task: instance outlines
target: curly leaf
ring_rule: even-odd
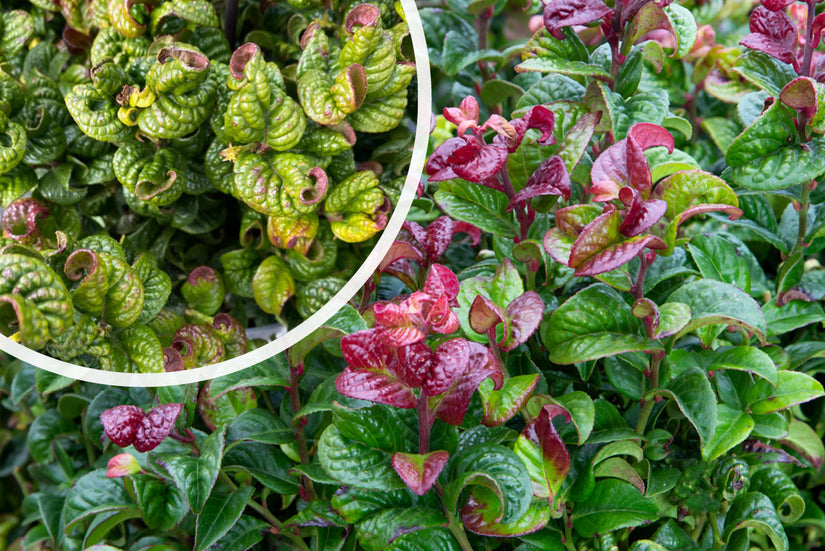
[[[376,133],[387,132],[397,127],[403,119],[408,102],[406,88],[393,94],[365,102],[358,110],[348,116],[347,120],[356,131],[368,133]]]
[[[144,304],[140,315],[137,319],[136,323],[146,323],[152,320],[162,309],[170,295],[172,286],[170,277],[162,270],[158,268],[156,258],[150,253],[142,253],[133,264],[133,268],[142,282],[144,289]]]
[[[276,315],[280,315],[282,309],[287,300],[295,294],[296,288],[294,280],[285,262],[277,256],[270,256],[265,259],[258,268],[252,282],[254,298],[259,307],[266,312]]]
[[[160,373],[164,371],[164,356],[161,345],[157,337],[149,327],[141,324],[135,324],[117,333],[117,341],[127,356],[137,367],[139,373]]]
[[[145,20],[149,17],[145,7],[141,2],[134,0],[108,0],[107,5],[109,20],[113,27],[123,36],[129,38],[134,38],[143,35],[146,30]],[[140,14],[142,21],[137,21],[133,15]]]
[[[126,327],[134,323],[141,314],[144,303],[144,287],[136,271],[122,259],[107,253],[98,253],[98,258],[105,266],[108,288],[105,300],[104,319],[112,326],[118,328]]]
[[[22,161],[26,151],[27,136],[24,127],[14,122],[9,121],[6,115],[0,110],[0,174],[8,172],[14,168]]]
[[[171,346],[181,354],[186,369],[190,369],[220,362],[225,358],[225,350],[220,337],[210,325],[202,324],[190,324],[179,328],[175,333]]]
[[[207,266],[201,266],[191,272],[181,288],[181,293],[188,306],[208,316],[214,315],[220,308],[223,302],[225,294],[223,281],[219,273]]]
[[[359,242],[367,239],[385,227],[387,222],[387,214],[389,210],[389,202],[379,187],[379,180],[373,171],[361,171],[345,179],[329,192],[325,205],[333,233],[340,239],[346,242]]]
[[[117,105],[110,99],[101,94],[94,86],[86,84],[74,86],[65,98],[66,106],[75,122],[86,135],[98,141],[118,143],[126,141],[132,134],[132,129],[119,121]]]

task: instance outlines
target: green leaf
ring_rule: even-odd
[[[591,76],[611,80],[611,76],[599,65],[591,63],[587,50],[579,37],[569,27],[563,30],[566,36],[566,40],[558,40],[551,36],[547,30],[543,28],[535,33],[522,50],[522,63],[516,66],[516,72],[526,72],[559,73],[574,76]]]
[[[781,443],[795,450],[801,454],[817,469],[825,462],[825,446],[821,437],[807,424],[794,418],[792,418],[788,426],[788,435],[781,440]]]
[[[750,390],[747,396],[748,404],[751,411],[756,414],[764,414],[782,410],[796,404],[803,403],[825,395],[822,384],[812,377],[804,373],[783,370],[778,372],[777,381],[775,387],[763,379],[758,380]]]
[[[254,486],[242,486],[230,493],[214,493],[205,504],[202,511],[197,517],[195,543],[194,551],[203,551],[212,545],[232,528],[241,516],[246,505],[255,490]]]
[[[441,182],[439,188],[434,197],[440,208],[447,214],[455,219],[472,224],[483,231],[509,238],[514,238],[518,235],[517,224],[513,213],[507,213],[506,209],[509,201],[504,193],[481,185],[462,181]]]
[[[767,324],[765,320],[765,316],[757,303],[742,290],[729,284],[707,279],[702,279],[683,285],[670,295],[667,302],[678,302],[686,304],[692,309],[692,320],[678,334],[679,336],[708,325],[720,324],[735,325],[753,333],[763,342],[767,331]]]
[[[497,60],[501,58],[501,54],[495,50],[479,50],[477,42],[472,35],[468,35],[459,30],[447,32],[444,41],[444,46],[442,55],[443,67],[445,74],[452,77],[464,68],[473,63],[484,60]]]
[[[712,438],[717,421],[716,397],[705,372],[697,367],[693,367],[684,371],[672,381],[663,389],[653,390],[651,394],[662,394],[674,400],[682,412],[696,429],[703,445]]]
[[[67,533],[71,532],[74,527],[83,520],[101,513],[124,511],[130,509],[136,509],[136,505],[130,498],[121,481],[117,479],[111,479],[106,477],[107,470],[105,468],[95,470],[81,477],[69,491],[63,511],[63,515]]]
[[[825,141],[821,138],[814,138],[805,144],[804,148],[800,145],[788,145],[757,158],[745,164],[729,167],[721,174],[724,178],[746,188],[757,191],[776,191],[809,181],[820,176],[825,170],[825,159],[823,155],[825,148]]]
[[[731,505],[725,517],[724,525],[721,532],[723,542],[730,542],[732,536],[737,530],[751,528],[763,532],[771,541],[776,551],[787,551],[789,546],[788,539],[783,526],[778,517],[773,504],[767,496],[757,492],[750,492],[737,498]]]
[[[409,508],[401,509],[389,508],[370,516],[358,523],[355,530],[359,541],[366,551],[382,551],[389,545],[401,534],[411,533],[415,534],[422,529],[447,525],[448,523],[442,512],[433,509],[421,508]]]
[[[751,282],[751,277],[749,268],[745,260],[737,254],[736,247],[727,240],[707,234],[701,234],[694,237],[687,247],[696,265],[704,278],[725,282],[740,288],[750,294]]]
[[[762,493],[769,497],[774,505],[781,521],[785,524],[795,523],[802,515],[806,508],[804,500],[794,481],[785,473],[777,469],[767,466],[756,471],[751,478],[751,489]]]
[[[246,551],[262,540],[270,525],[262,520],[246,515],[242,515],[229,531],[216,542],[213,548],[223,551]]]
[[[215,483],[220,470],[224,444],[224,430],[217,430],[211,434],[206,439],[201,447],[201,452],[199,457],[177,455],[163,456],[161,458],[167,471],[176,485],[180,489],[193,512],[198,514],[202,511]]]
[[[657,507],[652,500],[642,497],[638,489],[629,483],[615,479],[607,479],[596,483],[594,491],[587,499],[576,504],[572,516],[573,528],[582,538],[591,538],[597,534],[604,534],[622,528],[640,525],[658,519]]]
[[[774,300],[764,305],[762,309],[768,324],[768,335],[781,335],[810,324],[825,321],[825,312],[820,304],[816,302],[808,302],[800,300],[793,300],[782,306],[777,306]]]
[[[486,426],[497,426],[503,424],[517,414],[529,398],[535,388],[540,375],[521,375],[507,379],[500,390],[493,390],[493,381],[489,379],[482,382],[478,388],[484,414],[482,423]]]
[[[618,292],[603,284],[594,284],[579,292],[564,303],[554,312],[549,321],[541,327],[541,338],[548,350],[550,361],[560,364],[578,363],[626,352],[658,349],[661,345],[644,336],[641,331],[641,322],[631,314],[631,309]]]
[[[282,420],[266,410],[260,409],[250,409],[243,412],[231,422],[227,430],[226,437],[227,443],[243,440],[249,440],[269,444],[277,445],[292,442],[294,438],[294,432]]]
[[[240,442],[227,449],[224,454],[223,463],[223,469],[244,471],[256,479],[267,488],[282,495],[293,495],[298,493],[298,479],[289,473],[289,469],[293,466],[293,462],[281,450],[274,446],[255,442]]]
[[[461,511],[461,518],[465,528],[477,534],[495,537],[511,537],[531,533],[545,526],[551,518],[551,508],[547,501],[541,500],[533,500],[526,513],[514,521],[509,523],[498,522],[502,515],[501,504],[495,492],[487,488],[475,485],[471,490],[469,502]]]
[[[733,167],[743,166],[783,148],[796,136],[795,119],[793,110],[777,101],[767,109],[732,142],[728,148],[725,157],[726,162]]]
[[[183,518],[189,510],[188,506],[184,497],[177,487],[152,475],[137,474],[131,477],[134,484],[136,498],[142,518],[150,529],[160,531],[172,530]]]
[[[754,426],[754,420],[748,413],[731,407],[725,404],[717,404],[717,423],[712,438],[702,445],[702,457],[704,461],[712,461],[718,458],[743,441],[749,436]]]
[[[621,52],[626,54],[629,49],[629,45],[636,42],[649,32],[658,29],[665,30],[674,36],[676,47],[672,55],[673,58],[680,59],[686,56],[694,46],[698,33],[697,24],[691,11],[677,4],[670,4],[663,8],[655,3],[645,3],[633,18],[627,30],[627,34],[623,42],[627,51]]]
[[[532,493],[530,476],[518,455],[508,448],[497,444],[485,443],[462,451],[451,458],[450,465],[449,481],[444,488],[444,498],[446,507],[453,510],[463,489],[469,485],[481,485],[495,492],[501,504],[502,512],[500,522],[507,523],[515,521],[526,513],[530,505]]]
[[[772,384],[777,384],[777,372],[776,365],[768,354],[755,347],[734,347],[724,350],[720,350],[703,354],[707,370],[712,371],[720,369],[731,369],[749,372],[768,381]]]
[[[406,534],[399,535],[387,549],[387,551],[459,551],[461,548],[455,538],[448,529],[440,527],[432,527]]]
[[[789,82],[798,77],[797,73],[790,64],[784,63],[761,51],[749,50],[735,60],[733,71],[739,74],[747,80],[775,98],[779,98],[782,90]]]
[[[253,278],[252,283],[253,294],[256,302],[261,309],[270,314],[279,315],[286,301],[296,293],[296,286],[293,278],[285,262],[280,257],[272,255],[266,258],[259,266]]]
[[[531,86],[517,102],[514,114],[525,111],[535,105],[543,105],[559,101],[580,101],[585,93],[585,88],[579,83],[568,77],[558,74],[552,74],[544,77]]]
[[[76,434],[78,429],[71,420],[65,419],[55,409],[47,411],[36,417],[29,427],[26,436],[27,445],[34,460],[43,463],[52,463],[55,459],[54,446],[59,446],[57,440],[58,436]]]
[[[405,484],[394,470],[391,464],[391,453],[370,447],[365,444],[343,436],[340,430],[331,424],[323,433],[318,442],[318,456],[321,464],[326,472],[334,479],[345,485],[360,488],[384,491],[405,488]]]

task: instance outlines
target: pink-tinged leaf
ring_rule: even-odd
[[[108,463],[106,476],[109,478],[117,478],[131,475],[140,472],[141,468],[134,456],[127,453],[122,453],[111,458]]]
[[[435,352],[429,375],[423,382],[422,386],[430,396],[436,396],[443,393],[467,370],[470,354],[470,348],[467,340],[459,338],[449,340],[439,345]]]
[[[479,244],[481,234],[480,229],[468,223],[456,221],[447,216],[441,216],[435,220],[428,226],[426,230],[422,230],[423,234],[420,239],[418,234],[414,234],[426,251],[427,259],[431,262],[433,262],[443,255],[451,243],[455,233],[464,233],[471,237],[473,245]]]
[[[639,319],[645,320],[653,333],[655,333],[660,323],[660,315],[658,307],[652,300],[646,298],[642,298],[636,300],[631,310],[633,316]]]
[[[658,146],[667,147],[668,153],[672,153],[675,146],[674,140],[669,131],[658,125],[650,123],[636,123],[628,130],[628,139],[635,140],[643,150]]]
[[[479,107],[476,99],[472,96],[467,96],[461,102],[458,108],[452,107],[445,108],[443,112],[444,117],[450,122],[458,126],[457,136],[461,136],[465,134],[466,130],[474,127],[478,125]]]
[[[627,263],[645,247],[658,250],[667,248],[664,241],[658,237],[650,235],[634,237],[606,248],[577,267],[574,274],[579,277],[597,275],[617,268]]]
[[[452,302],[457,297],[459,289],[459,283],[457,277],[454,272],[445,266],[438,264],[433,264],[430,269],[422,289],[423,292],[435,298],[446,296],[448,301]]]
[[[462,376],[455,380],[450,388],[439,396],[431,396],[428,400],[428,409],[433,412],[437,418],[445,422],[456,426],[461,424],[473,394],[480,383],[489,377],[493,380],[495,389],[500,388],[503,382],[503,376],[497,361],[491,354],[487,348],[479,343],[469,342],[470,355],[467,369]]]
[[[629,207],[619,228],[620,233],[628,237],[634,237],[649,229],[664,216],[668,206],[666,202],[661,200],[655,199],[644,201],[636,189],[628,187],[621,189],[619,196],[623,203]]]
[[[442,334],[449,334],[458,330],[459,326],[459,322],[457,317],[450,307],[448,302],[447,295],[442,295],[426,309],[426,315],[425,322],[428,328],[435,332]]]
[[[562,441],[551,419],[560,412],[556,409],[544,405],[538,417],[527,425],[517,440],[514,450],[524,462],[532,481],[534,496],[541,498],[547,498],[549,502],[556,496],[570,470],[570,458],[568,450]]]
[[[762,6],[771,11],[779,11],[784,10],[788,6],[792,4],[796,0],[762,0]]]
[[[40,218],[48,217],[50,213],[48,208],[32,198],[22,198],[12,202],[2,214],[2,220],[0,224],[2,226],[3,236],[25,245],[31,245],[37,243],[40,239],[40,230],[37,223]]]
[[[812,47],[815,48],[819,46],[820,39],[822,34],[825,29],[825,13],[821,13],[815,17],[812,29]]]
[[[568,266],[575,269],[602,251],[621,240],[621,236],[619,232],[619,227],[621,220],[619,214],[611,204],[605,204],[604,213],[589,224],[581,231],[572,247]]]
[[[527,291],[512,301],[505,310],[506,318],[509,322],[509,330],[502,344],[502,350],[507,351],[513,350],[517,346],[525,342],[536,331],[542,320],[544,312],[544,304],[540,296],[535,291]]]
[[[498,426],[506,422],[518,413],[529,399],[538,381],[539,375],[522,375],[511,377],[504,381],[502,388],[498,390],[488,389],[493,385],[483,382],[479,387],[483,411],[482,424],[489,427]]]
[[[145,414],[141,409],[135,406],[126,405],[122,405],[106,410],[101,414],[100,419],[103,425],[106,436],[116,445],[120,447],[126,447],[133,443]]]
[[[575,242],[574,238],[566,235],[558,228],[551,228],[545,235],[543,239],[543,246],[546,252],[557,262],[567,267],[570,259],[570,254],[572,247]]]
[[[817,110],[817,91],[814,80],[807,77],[798,77],[786,85],[782,90],[780,96],[780,100],[786,105],[801,112],[805,118],[809,122]]]
[[[378,332],[384,342],[388,345],[396,348],[408,345],[420,341],[426,337],[425,333],[417,327],[411,325],[407,326],[378,328]]]
[[[158,446],[168,435],[174,427],[175,422],[182,409],[183,404],[177,403],[172,403],[158,406],[150,410],[141,421],[136,434],[133,444],[135,449],[139,452],[146,452],[151,450]]]
[[[420,250],[412,244],[401,240],[394,242],[387,253],[381,261],[377,269],[377,273],[383,273],[387,271],[388,267],[397,261],[404,259],[409,259],[418,262],[424,261],[424,256]]]
[[[483,295],[477,295],[470,308],[469,315],[469,323],[471,328],[476,332],[480,334],[485,335],[493,328],[500,323],[505,323],[505,310],[493,302]],[[507,332],[507,328],[505,324],[505,337]]]
[[[571,189],[571,184],[565,163],[559,156],[552,156],[541,163],[528,180],[524,188],[516,194],[507,206],[507,211],[511,210],[519,203],[535,197],[548,195],[559,196],[569,200]]]
[[[385,371],[376,371],[365,369],[355,369],[348,367],[336,378],[335,385],[338,392],[351,398],[361,399],[401,408],[410,409],[414,408],[416,404],[416,397],[412,389],[393,373]]]
[[[596,196],[599,202],[605,202],[617,198],[620,187],[630,186],[639,191],[645,200],[649,194],[652,184],[649,166],[643,152],[651,147],[664,146],[672,153],[675,145],[672,135],[663,127],[648,123],[637,123],[629,129],[627,137],[607,149],[596,159],[591,170],[591,179],[593,184],[590,191]]]
[[[394,356],[377,330],[373,329],[368,329],[353,333],[342,338],[341,343],[341,349],[345,361],[354,369],[386,370],[395,360]]]
[[[514,537],[528,534],[538,531],[547,525],[551,516],[550,506],[546,502],[536,500],[532,502],[526,512],[514,522],[506,523],[499,522],[503,515],[500,497],[492,490],[483,486],[471,486],[470,495],[466,504],[461,510],[461,519],[464,526],[474,533],[485,536],[496,537]]]
[[[164,372],[173,372],[182,371],[186,369],[184,358],[177,349],[171,347],[167,347],[162,349],[164,361]]]
[[[782,11],[771,11],[762,6],[758,6],[751,14],[750,23],[750,34],[746,35],[740,42],[741,45],[763,52],[785,63],[793,64],[794,68],[798,70],[798,64],[796,56],[797,31],[791,19]]]
[[[546,4],[543,16],[543,21],[546,28],[553,37],[560,40],[566,39],[561,28],[577,25],[585,25],[598,20],[607,20],[613,16],[613,11],[599,0],[551,0]]]
[[[429,453],[425,455],[396,452],[392,455],[392,466],[396,472],[413,492],[420,496],[426,494],[434,484],[449,458],[448,452],[442,450]]]
[[[555,217],[556,227],[566,235],[573,238],[577,237],[582,230],[604,212],[604,208],[599,205],[587,204],[582,205],[575,205],[559,209],[556,213]]]
[[[473,157],[465,162],[455,163],[452,167],[454,172],[458,177],[471,182],[479,183],[494,177],[504,166],[507,160],[508,154],[508,147],[493,143],[495,144],[485,144],[481,146]]]

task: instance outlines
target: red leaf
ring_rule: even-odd
[[[603,250],[619,241],[620,237],[618,230],[620,222],[619,214],[611,204],[605,204],[604,213],[591,222],[581,231],[572,247],[569,262],[569,267],[576,268]]]
[[[544,304],[540,296],[535,291],[527,291],[512,301],[507,307],[505,313],[508,320],[510,330],[503,343],[502,349],[506,351],[512,350],[517,346],[525,341],[536,331],[542,320],[544,312]]]
[[[494,143],[495,144],[484,144],[477,147],[470,147],[461,158],[469,156],[470,151],[474,152],[473,156],[463,161],[456,161],[452,163],[452,169],[457,176],[471,182],[479,183],[487,180],[495,176],[504,166],[507,160],[508,154],[508,150],[506,146]],[[472,140],[476,144],[475,138],[464,136],[468,141]]]
[[[546,195],[554,195],[569,199],[571,192],[571,181],[564,161],[558,156],[552,156],[541,163],[528,180],[524,188],[515,195],[508,205],[507,211],[512,210],[517,203],[536,197]]]
[[[377,269],[378,274],[386,272],[388,267],[397,261],[403,259],[410,259],[416,262],[423,262],[424,256],[420,250],[412,244],[405,241],[397,240],[391,246],[389,250],[380,263]]]
[[[423,287],[422,291],[434,298],[445,296],[451,302],[456,298],[459,290],[459,283],[456,275],[448,268],[439,264],[433,264],[431,267]]]
[[[503,377],[497,361],[485,346],[472,342],[468,342],[470,353],[468,367],[462,376],[455,380],[451,387],[441,395],[430,397],[428,406],[430,410],[435,412],[436,418],[453,425],[461,425],[473,393],[481,382],[488,378],[492,378],[495,384],[495,389],[501,388]]]
[[[543,18],[545,27],[552,36],[560,40],[565,39],[565,35],[560,31],[564,27],[579,25],[585,25],[601,19],[606,20],[613,16],[613,10],[598,0],[550,0],[545,7]]]
[[[425,341],[423,340],[398,348],[399,371],[400,375],[408,384],[414,388],[419,388],[429,375],[431,371],[433,362],[435,361],[435,354]]]
[[[2,214],[2,224],[3,236],[25,245],[34,244],[40,240],[40,230],[37,224],[38,220],[49,216],[50,212],[48,208],[32,198],[22,198],[12,202]]]
[[[447,299],[447,295],[442,295],[435,302],[430,304],[426,309],[426,314],[425,323],[429,328],[438,333],[445,334],[449,334],[458,330],[459,326],[459,321],[456,315],[450,307]]]
[[[541,449],[544,466],[544,476],[547,486],[539,489],[534,487],[534,495],[537,489],[541,491],[536,495],[554,497],[559,490],[570,469],[570,459],[569,452],[559,436],[551,419],[558,413],[548,406],[544,406],[536,419],[526,426],[521,435]]]
[[[412,491],[420,496],[425,495],[434,484],[449,458],[448,451],[435,451],[425,455],[396,452],[392,455],[392,467]]]
[[[667,246],[659,237],[649,235],[635,237],[623,242],[617,243],[603,250],[578,266],[574,274],[579,277],[597,275],[617,268],[628,262],[642,250],[646,247],[653,249],[663,249]]]
[[[120,447],[126,447],[133,443],[145,414],[141,409],[135,406],[127,405],[121,405],[107,410],[102,413],[100,419],[103,425],[106,436],[116,445]]]
[[[464,339],[459,338],[449,340],[439,345],[434,354],[429,375],[423,382],[422,386],[430,396],[436,396],[443,393],[467,370],[470,353],[469,343]]]
[[[387,346],[379,331],[375,329],[368,329],[359,331],[343,337],[341,341],[341,349],[344,359],[351,368],[358,369],[385,370],[395,362],[395,357]]]
[[[151,450],[158,446],[168,435],[173,428],[176,420],[184,404],[176,403],[166,404],[151,409],[142,420],[133,443],[135,449],[139,452],[146,452]]]
[[[458,137],[448,139],[432,152],[425,166],[425,171],[429,177],[429,182],[438,182],[453,179],[457,177],[452,168],[452,164],[448,160],[454,150],[463,147],[465,143],[463,139]]]
[[[658,199],[654,199],[643,201],[638,191],[630,187],[625,187],[620,190],[619,197],[625,205],[629,207],[621,224],[619,230],[622,234],[628,237],[633,237],[640,234],[650,228],[664,216],[668,206],[666,202]]]
[[[762,0],[762,5],[766,8],[771,11],[779,11],[783,10],[788,6],[796,0]]]
[[[552,145],[557,143],[553,134],[554,122],[554,115],[552,111],[541,105],[531,107],[521,118],[514,119],[510,121],[510,125],[514,131],[514,136],[505,138],[501,133],[495,137],[493,141],[507,147],[509,152],[513,152],[518,149],[524,135],[528,129],[538,129],[542,134],[536,142],[541,145]]]
[[[414,408],[417,400],[413,390],[398,378],[395,374],[388,371],[375,371],[367,369],[355,369],[348,367],[336,378],[335,385],[339,393],[352,398],[361,399],[401,408],[410,409]]]
[[[798,70],[798,64],[796,56],[797,31],[793,23],[786,13],[782,11],[771,11],[763,6],[759,6],[751,13],[750,24],[750,34],[746,35],[740,44],[755,50],[761,51],[783,62],[791,64]]]
[[[478,244],[481,233],[479,229],[472,225],[464,222],[458,222],[447,216],[441,216],[432,222],[424,232],[423,239],[416,235],[416,237],[426,250],[427,258],[431,263],[437,260],[447,249],[452,241],[453,235],[460,232],[465,233],[470,236],[474,244]]]

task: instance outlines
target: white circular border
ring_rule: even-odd
[[[422,25],[414,0],[401,0],[412,40],[416,65],[418,102],[416,132],[411,161],[405,184],[395,209],[387,225],[375,246],[365,261],[339,292],[317,312],[281,337],[259,348],[235,358],[211,365],[178,372],[150,374],[109,372],[68,363],[42,354],[13,341],[6,336],[0,335],[0,349],[36,367],[71,378],[99,384],[129,387],[162,387],[198,382],[230,374],[252,366],[280,353],[299,342],[319,327],[349,302],[373,274],[398,234],[414,199],[426,158],[432,109],[431,84],[428,52]]]

